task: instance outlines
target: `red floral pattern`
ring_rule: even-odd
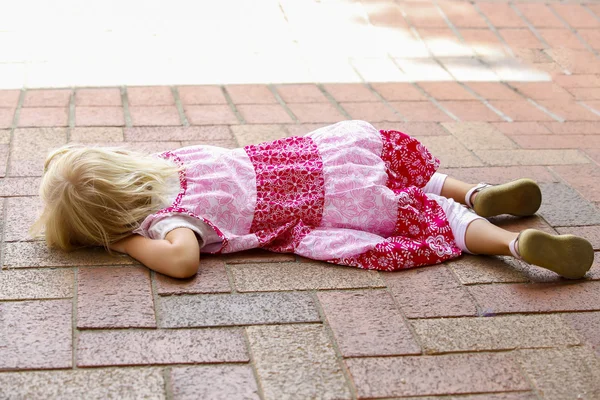
[[[278,252],[292,252],[305,235],[313,228],[319,226],[322,217],[324,197],[323,165],[316,146],[310,137],[290,137],[271,142],[248,146],[244,148],[254,167],[256,175],[256,203],[254,217],[250,231],[257,236],[261,247]]]

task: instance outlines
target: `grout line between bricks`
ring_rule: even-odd
[[[251,369],[257,385],[258,394],[260,399],[265,399],[264,391],[262,381],[260,376],[258,373],[254,359],[254,357],[247,330],[247,327],[241,327],[243,332],[243,336],[246,347],[248,354],[249,360],[248,364]]]
[[[488,100],[481,96],[466,84],[460,81],[458,81],[459,86],[460,85],[472,95],[478,99],[499,116],[506,122],[514,122],[513,119],[508,116],[488,102]]]
[[[589,8],[587,4],[583,3],[580,5],[591,15],[597,20],[600,21],[600,15],[597,15],[594,11]]]
[[[131,127],[133,126],[132,121],[131,114],[130,114],[127,90],[126,86],[123,86],[119,89],[121,89],[121,97],[124,114],[125,123],[125,127]]]
[[[598,110],[590,106],[589,105],[582,101],[579,101],[575,103],[577,103],[579,104],[590,111],[591,112],[599,116],[600,116],[600,110]]]
[[[229,264],[225,263],[224,262],[224,266],[226,274],[230,288],[230,290],[229,294],[240,294],[237,290],[235,284],[235,280],[233,276],[233,272],[231,271],[231,267]]]
[[[183,106],[182,105],[177,87],[173,86],[170,87],[171,91],[175,101],[175,105],[177,109],[180,119],[181,124],[185,127],[191,126],[190,125],[190,124],[186,117]]]
[[[298,119],[289,108],[286,103],[281,97],[273,84],[268,84],[267,86],[268,88],[274,96],[279,104],[283,107],[286,112],[290,117],[293,121],[295,123],[299,123]]]
[[[223,94],[230,108],[236,117],[239,123],[242,124],[246,124],[245,120],[235,105],[225,86],[221,85],[220,87]]]
[[[349,120],[353,119],[341,105],[337,101],[332,95],[328,93],[322,84],[323,83],[317,83],[316,85],[317,87],[321,92],[329,101],[345,118]],[[351,62],[349,62],[349,63],[354,70],[358,73],[358,72]],[[364,81],[363,77],[359,74],[360,78]]]
[[[514,3],[510,2],[508,5],[521,19],[526,25],[535,37],[541,42],[544,47],[544,48],[548,49],[552,47],[548,43],[543,37],[525,16],[517,7]]]
[[[67,133],[67,144],[70,140],[70,133],[71,129],[75,128],[76,124],[76,110],[75,106],[76,98],[76,93],[77,93],[75,89],[73,89],[70,96],[69,103],[69,117]]]
[[[572,32],[584,46],[587,50],[591,52],[595,57],[600,58],[600,54],[591,46],[587,42],[584,38],[579,35],[578,31],[574,28],[563,18],[559,14],[552,6],[551,4],[548,4],[548,9],[554,14],[556,18],[560,20],[566,28]]]
[[[167,400],[173,399],[172,386],[171,377],[172,365],[170,365],[166,368],[162,369],[161,373],[163,377],[164,383],[164,390],[165,396]]]
[[[473,6],[478,13],[484,20],[488,26],[490,30],[494,33],[497,38],[503,45],[508,54],[512,57],[515,57],[515,54],[512,49],[500,34],[498,30],[496,28],[478,6],[476,2],[472,2]]]

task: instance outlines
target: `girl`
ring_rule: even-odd
[[[291,252],[309,258],[362,268],[390,271],[439,263],[458,256],[463,252],[492,255],[510,255],[574,279],[583,277],[593,262],[593,248],[585,239],[570,235],[553,236],[531,228],[518,234],[498,228],[483,218],[506,213],[519,216],[533,215],[541,204],[541,193],[535,181],[524,179],[497,186],[468,184],[434,172],[440,163],[415,139],[397,131],[379,131],[364,121],[346,121],[311,132],[303,137],[292,137],[232,150],[209,146],[195,146],[164,153],[160,157],[139,155],[120,149],[88,148],[69,145],[54,151],[46,160],[41,192],[46,207],[32,230],[39,233],[44,227],[47,244],[67,251],[82,246],[100,246],[129,255],[156,271],[177,278],[187,278],[197,273],[201,253],[226,253],[261,247],[276,252]]]

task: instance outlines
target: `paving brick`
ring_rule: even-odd
[[[401,115],[409,121],[420,121],[439,122],[452,121],[452,118],[450,117],[444,112],[438,108],[432,103],[425,101],[405,101],[401,102],[391,102],[390,105],[395,109],[400,112]]]
[[[596,87],[600,86],[600,76],[594,75],[579,74],[577,75],[559,75],[554,78],[555,83],[565,88],[583,88]]]
[[[515,7],[519,9],[519,10],[532,25],[537,28],[564,28],[564,24],[559,20],[546,4],[539,4],[526,3],[522,4],[516,4]]]
[[[399,273],[389,273],[383,274],[388,287],[404,313],[409,318],[423,318],[449,316],[471,316],[476,314],[476,308],[468,294],[461,284],[457,282],[450,271],[445,266],[431,266],[427,267],[409,270]]]
[[[273,94],[266,85],[227,85],[226,89],[232,100],[235,104],[262,104],[277,103],[277,101]]]
[[[204,366],[180,367],[172,368],[170,374],[171,388],[174,398],[184,400],[207,399],[232,399],[259,400],[258,387],[252,369],[249,365],[217,365],[213,366]]]
[[[600,213],[597,208],[592,205],[585,200],[571,188],[561,183],[546,183],[540,185],[545,200],[538,213],[540,215],[553,226],[587,226],[600,224]]]
[[[242,294],[201,295],[187,296],[168,296],[159,298],[157,307],[160,326],[169,328],[222,326],[283,323],[306,322],[316,322],[320,320],[316,307],[309,293],[291,293],[264,293]]]
[[[496,57],[498,56],[503,57],[507,55],[507,52],[505,46],[496,35],[495,33],[490,30],[476,29],[460,29],[460,33],[465,43],[470,46],[475,53],[480,56],[492,56]]]
[[[498,75],[486,64],[476,58],[466,58],[463,56],[455,56],[453,57],[448,57],[439,59],[443,66],[456,80],[468,82],[473,81],[498,81]]]
[[[586,149],[584,152],[593,160],[597,163],[600,164],[600,149]]]
[[[247,123],[265,124],[276,123],[289,123],[294,122],[292,118],[281,105],[261,104],[263,105],[238,105],[237,107],[239,112]]]
[[[117,106],[121,106],[122,104],[120,89],[116,88],[107,88],[105,89],[77,89],[75,98],[77,106],[98,106],[102,107]]]
[[[488,100],[517,100],[522,98],[519,95],[505,85],[500,83],[492,82],[469,82],[468,86],[477,93],[484,98]]]
[[[420,354],[420,347],[416,342],[389,294],[382,290],[363,291],[319,292],[318,297],[335,337],[341,352],[344,357],[415,354]]]
[[[135,126],[174,126],[181,125],[179,114],[177,110],[174,106],[130,106],[129,111],[131,115],[132,123]]]
[[[70,368],[72,364],[72,349],[71,345],[72,335],[72,319],[71,315],[72,305],[71,300],[53,300],[51,301],[36,301],[0,302],[0,331],[2,335],[2,346],[0,346],[0,370],[31,369],[43,369]],[[0,394],[5,386],[3,383],[0,387]],[[0,378],[5,374],[0,374]]]
[[[549,46],[555,48],[587,49],[577,36],[567,29],[538,29],[539,34],[541,35]]]
[[[131,87],[127,88],[127,95],[130,106],[157,106],[174,105],[175,103],[170,87],[166,86],[157,86],[153,87]]]
[[[509,46],[513,49],[527,48],[530,49],[542,49],[545,47],[543,45],[536,37],[531,31],[525,28],[521,28],[517,29],[508,28],[506,29],[499,29],[499,33]]]
[[[220,86],[206,86],[179,86],[178,89],[179,96],[182,104],[187,105],[216,104],[227,104],[227,101],[223,93]]]
[[[490,102],[490,104],[501,111],[515,121],[553,121],[553,118],[536,107],[532,104],[526,101],[513,101],[495,100]]]
[[[400,76],[398,80],[403,82],[410,81],[418,82],[423,81],[444,81],[453,80],[453,78],[445,69],[440,66],[436,60],[429,58],[409,59],[411,58],[394,58],[395,63],[405,74],[404,76]]]
[[[11,198],[7,199],[5,205],[7,212],[4,220],[5,224],[4,232],[4,237],[5,241],[31,240],[28,230],[33,224],[37,218],[44,204],[39,197],[23,197],[21,198]]]
[[[379,102],[357,102],[353,103],[339,103],[346,111],[352,119],[359,119],[368,121],[372,123],[383,121],[402,121],[403,118],[386,105]]]
[[[600,201],[600,188],[595,185],[590,185],[590,181],[597,181],[600,177],[600,167],[594,164],[581,164],[583,165],[565,166],[555,166],[551,169],[556,172],[570,187],[576,190],[587,200],[593,202]]]
[[[569,346],[581,344],[578,337],[561,318],[559,315],[522,315],[518,316],[504,316],[469,318],[435,319],[412,320],[411,323],[427,354],[474,351],[519,349],[524,348],[539,348]]]
[[[6,176],[6,172],[8,159],[9,149],[9,145],[5,144],[0,144],[0,177],[4,177]]]
[[[515,135],[533,135],[548,134],[552,132],[543,124],[538,122],[498,122],[496,123],[492,123],[493,126],[501,132],[505,134],[510,136]]]
[[[592,53],[585,50],[562,48],[555,48],[551,49],[547,49],[546,52],[554,61],[574,74],[600,74],[600,62]]]
[[[372,3],[363,3],[363,6],[368,15],[369,21],[372,25],[379,27],[390,27],[398,29],[407,29],[407,24],[402,15],[401,9],[398,6],[391,4],[386,8],[385,12],[381,12],[380,5],[374,2]]]
[[[511,257],[496,257],[474,256],[466,254],[445,264],[452,269],[460,282],[465,285],[473,284],[517,282],[526,282],[529,280],[515,267],[519,264]]]
[[[107,328],[156,327],[152,295],[148,269],[141,267],[130,266],[128,267],[112,267],[80,268],[78,275],[78,294],[77,327],[81,329],[90,328]]]
[[[539,400],[536,394],[532,392],[520,392],[515,392],[493,393],[488,393],[480,395],[468,395],[446,396],[407,397],[403,397],[402,400]]]
[[[367,102],[371,101],[375,102],[379,100],[366,85],[362,84],[342,83],[323,84],[324,89],[339,102]],[[386,84],[374,83],[371,86],[381,94],[384,95],[378,88],[386,87]]]
[[[13,137],[13,144],[10,159],[10,165],[9,174],[13,176],[42,176],[44,161],[49,151],[66,144],[67,130],[63,128],[33,128],[31,129],[15,129]]]
[[[328,103],[327,99],[316,85],[312,84],[290,84],[286,85],[279,85],[275,87],[280,96],[285,102],[294,103],[310,103],[321,102]]]
[[[129,142],[144,141],[190,141],[201,140],[216,141],[231,140],[233,137],[228,127],[219,125],[213,126],[174,127],[141,127],[125,128],[124,135],[125,139]]]
[[[484,309],[493,314],[516,313],[572,311],[600,310],[600,282],[579,282],[575,285],[565,282],[558,283],[508,284],[477,285],[468,287],[469,292],[473,295],[478,304]]]
[[[237,118],[228,105],[199,105],[197,106],[189,105],[184,107],[185,113],[189,121],[193,125],[212,125],[233,124],[237,124],[238,122]]]
[[[600,226],[577,226],[573,227],[561,227],[557,228],[558,233],[563,234],[571,234],[583,237],[590,241],[595,251],[596,250],[600,250]]]
[[[296,263],[286,263],[244,264],[234,265],[230,267],[235,283],[236,289],[241,292],[276,291],[283,290],[343,289],[341,288],[383,287],[383,283],[375,271],[366,271],[340,266],[336,266],[325,263],[314,262],[304,263],[301,267]]]
[[[568,100],[573,98],[564,88],[552,82],[511,82],[510,85],[526,96],[535,100],[549,100],[564,99]]]
[[[600,116],[592,112],[588,109],[573,101],[557,100],[541,100],[537,102],[553,113],[560,116],[565,119],[573,121],[577,120],[584,121],[596,121],[600,120]]]
[[[528,167],[525,173],[521,167],[505,166],[507,167],[487,167],[465,168],[461,168],[443,169],[442,171],[459,180],[472,183],[485,182],[493,184],[498,184],[507,182],[521,178],[528,177],[539,182],[555,182],[559,180],[551,174],[546,167],[536,166]]]
[[[496,3],[478,3],[477,5],[481,11],[491,22],[495,27],[525,27],[525,24],[518,15],[508,4]]]
[[[23,107],[68,107],[72,91],[59,89],[60,90],[30,90],[26,91],[23,103]]]
[[[41,182],[41,178],[37,177],[33,177],[13,178],[8,177],[0,180],[0,197],[25,196],[34,196],[38,195],[39,189]]]
[[[568,91],[574,95],[576,99],[581,100],[600,100],[600,88],[570,88]]]
[[[161,153],[168,150],[173,150],[182,147],[181,142],[177,141],[160,141],[156,142],[126,142],[121,146],[132,151],[147,154]],[[104,143],[92,143],[89,145],[96,146],[114,146],[114,143],[108,142]]]
[[[156,273],[156,290],[160,295],[206,293],[214,293],[231,292],[223,260],[218,258],[203,256],[200,262],[200,267],[198,273],[192,278],[183,280],[171,278],[161,274]]]
[[[488,28],[487,22],[482,18],[472,4],[468,3],[458,3],[445,0],[437,3],[455,27],[484,28]]]
[[[419,83],[420,88],[421,87],[433,97],[438,100],[473,100],[476,98],[462,86],[455,82],[423,82]]]
[[[493,125],[483,122],[457,122],[453,123],[443,123],[442,125],[468,149],[512,149],[517,147],[514,142],[499,131]]]
[[[158,400],[167,397],[164,388],[165,384],[162,371],[157,368],[135,369],[101,369],[57,371],[41,371],[22,373],[0,373],[0,397],[20,399],[28,398],[37,399],[42,398],[65,399],[74,400],[83,398],[92,400],[135,398],[154,399]]]
[[[17,90],[0,90],[0,107],[5,108],[9,108],[13,109],[17,107],[17,106],[21,91]]]
[[[598,326],[600,326],[600,312],[587,312],[585,313],[570,313],[562,314],[561,316],[568,325],[578,333],[578,335],[594,349],[597,355],[600,355],[600,337],[598,334]]]
[[[328,122],[332,123],[337,122],[346,118],[333,105],[324,103],[313,104],[299,103],[289,103],[288,106],[292,112],[298,119],[302,123],[307,123]]]
[[[418,138],[428,149],[434,156],[441,160],[441,165],[446,168],[459,167],[483,166],[483,163],[461,144],[456,138],[449,136],[424,136]]]
[[[77,344],[77,365],[81,367],[100,366],[169,364],[185,364],[231,362],[248,362],[249,358],[245,343],[243,329],[202,329],[136,330],[112,330],[84,331],[79,333]]]
[[[274,124],[261,125],[257,124],[258,125],[235,125],[231,126],[231,129],[235,138],[240,146],[244,146],[283,138],[289,136],[283,126]]]
[[[16,111],[12,108],[0,108],[0,128],[4,129],[5,128],[9,128],[12,126],[13,120],[14,111]]]
[[[598,384],[600,377],[600,361],[586,347],[569,347],[557,349],[531,350],[523,350],[518,352],[516,357],[522,368],[538,391],[543,394],[545,399],[554,400],[573,398],[592,399],[600,397],[600,388]]]
[[[576,150],[571,150],[567,149],[565,150],[475,150],[474,152],[477,156],[489,165],[501,166],[528,165],[553,165],[576,164],[582,164],[588,161],[581,153]]]
[[[546,122],[542,124],[549,129],[553,133],[561,135],[593,135],[600,134],[600,128],[597,123],[592,122],[574,121],[568,121],[563,123],[557,122]]]
[[[399,4],[413,25],[417,27],[441,27],[445,28],[448,26],[442,16],[434,5],[422,2],[404,2]]]
[[[345,361],[353,378],[357,390],[358,398],[395,397],[434,395],[439,393],[444,395],[479,392],[487,393],[530,389],[529,385],[519,370],[518,364],[509,357],[503,354],[461,354],[459,355],[364,358],[349,359]]]
[[[18,124],[19,127],[62,127],[68,125],[68,108],[48,107],[32,107],[30,108],[22,108],[20,112]]]
[[[589,135],[575,135],[561,136],[553,134],[549,135],[538,135],[516,136],[512,136],[512,138],[520,147],[528,149],[562,149],[593,148],[600,148],[600,137]]]
[[[389,101],[425,101],[426,97],[413,85],[409,83],[372,83],[371,86],[385,99]],[[337,99],[340,101],[350,101],[348,98],[347,100],[341,99]],[[374,97],[372,101],[376,100]],[[370,99],[364,99],[367,101]]]
[[[69,269],[35,270],[17,270],[7,269],[0,272],[0,300],[46,299],[72,297],[73,293],[73,271]]]
[[[78,126],[124,126],[125,124],[123,109],[120,107],[88,107],[78,106],[75,111],[75,124]]]
[[[322,325],[307,325],[293,326],[277,325],[275,326],[253,326],[246,328],[256,370],[266,399],[297,398],[350,399],[351,394],[338,361],[333,347]]]
[[[279,263],[291,261],[292,263],[296,258],[296,256],[292,254],[280,253],[275,253],[260,249],[253,249],[245,251],[225,254],[221,256],[225,260],[226,264],[236,264],[259,263]]]
[[[78,127],[70,130],[70,141],[82,143],[86,142],[124,142],[124,137],[123,128],[117,127]]]
[[[454,31],[446,27],[442,28],[419,28],[418,31],[420,37],[425,43],[430,52],[437,57],[464,57],[473,55],[471,48],[467,45],[461,42],[461,41]]]
[[[549,7],[553,8],[568,24],[575,28],[596,28],[600,27],[600,21],[594,17],[591,13],[588,13],[580,4],[550,4]]]
[[[287,136],[302,136],[315,130],[328,125],[327,123],[319,123],[315,124],[302,124],[284,125],[285,131],[287,132]]]

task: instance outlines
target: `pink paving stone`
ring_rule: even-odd
[[[325,126],[330,125],[327,123],[318,123],[316,124],[300,124],[284,125],[285,131],[287,132],[287,136],[302,136],[308,133]]]
[[[252,369],[251,365],[216,365],[214,366],[176,367],[171,369],[170,376],[171,388],[174,398],[185,400],[204,399],[232,399],[259,400],[258,387]]]
[[[404,313],[409,318],[421,318],[477,315],[476,307],[464,287],[457,281],[449,270],[443,266],[429,266],[429,267],[407,270],[400,273],[389,273],[383,274],[388,287]]]
[[[80,127],[70,129],[70,141],[79,143],[80,142],[123,142],[124,139],[123,128],[119,127]]]
[[[523,28],[519,29],[506,28],[504,29],[500,29],[499,32],[502,37],[508,44],[512,49],[526,48],[533,49],[540,49],[544,48],[541,42],[527,29]]]
[[[51,300],[49,301],[34,301],[0,302],[0,331],[2,338],[2,344],[0,348],[0,370],[31,369],[45,369],[72,368],[72,300]]]
[[[372,101],[374,102],[380,100],[363,84],[354,84],[332,83],[323,85],[324,89],[339,102],[365,102]],[[373,88],[378,91],[378,87],[386,84],[372,84]]]
[[[69,105],[71,94],[71,90],[28,90],[25,94],[23,105],[23,107],[66,107]]]
[[[419,35],[433,54],[438,57],[463,57],[466,55],[471,55],[471,51],[469,47],[463,44],[454,31],[448,28],[420,28],[418,31]]]
[[[524,4],[516,4],[516,6],[530,23],[537,28],[546,28],[550,27],[555,28],[564,28],[564,24],[559,20],[546,4],[536,4],[526,3]]]
[[[285,102],[292,103],[328,102],[327,98],[323,94],[315,84],[296,84],[294,85],[290,84],[288,85],[278,85],[276,89],[280,96]]]
[[[600,164],[600,149],[588,149],[584,151],[589,157],[597,163]]]
[[[592,163],[591,164],[555,166],[551,167],[566,183],[581,194],[585,198],[590,201],[596,202],[600,201],[600,186],[596,184],[589,184],[592,182],[598,182],[600,179],[600,167]],[[600,140],[598,140],[598,147],[600,147]]]
[[[179,114],[175,106],[133,106],[128,108],[131,115],[132,122],[134,126],[166,126],[181,125]]]
[[[379,123],[374,125],[377,129],[394,130],[402,132],[411,136],[446,136],[450,133],[439,124],[432,122],[388,122],[386,123]]]
[[[574,74],[600,74],[600,60],[597,59],[594,54],[586,50],[582,50],[563,48],[554,48],[545,51],[554,61]]]
[[[563,148],[567,149],[588,148],[600,148],[600,136],[582,135],[538,135],[514,136],[511,138],[523,148],[546,149],[558,149]]]
[[[560,234],[571,234],[583,237],[588,240],[596,251],[600,250],[600,226],[582,226],[578,227],[558,227],[557,230]]]
[[[238,121],[234,113],[228,105],[200,105],[196,106],[190,105],[184,107],[185,113],[189,121],[193,125],[207,125],[230,124],[237,124]]]
[[[600,33],[597,28],[593,28],[595,29],[580,29],[578,32],[581,37],[593,48],[597,50],[600,49]]]
[[[39,189],[41,181],[41,178],[37,177],[21,177],[17,178],[7,177],[0,181],[0,197],[19,196],[35,196],[39,195]]]
[[[390,295],[385,290],[359,290],[361,291],[325,292],[319,292],[318,297],[341,352],[344,357],[352,357],[386,355],[420,354],[421,350],[403,319],[401,314]]]
[[[491,22],[496,28],[507,27],[525,27],[526,25],[518,15],[508,4],[498,3],[490,3],[480,2],[476,4],[483,13]]]
[[[575,28],[596,28],[600,27],[600,21],[597,19],[580,5],[576,4],[551,4],[550,6],[570,25]]]
[[[403,102],[391,102],[390,105],[397,110],[409,121],[418,121],[441,122],[452,121],[452,118],[434,105],[433,103],[425,101],[407,101]]]
[[[98,366],[143,365],[162,364],[184,364],[230,362],[245,362],[249,360],[244,338],[243,329],[177,329],[141,330],[114,330],[84,331],[79,333],[77,344],[77,365],[85,367]]]
[[[0,144],[0,177],[5,177],[6,175],[7,162],[8,158],[9,150],[9,145],[5,144]]]
[[[227,85],[226,89],[232,100],[235,104],[273,104],[277,103],[276,98],[266,85]]]
[[[295,260],[295,256],[292,254],[275,253],[260,249],[253,249],[245,251],[227,254],[222,256],[226,264],[244,264],[267,263],[272,263],[289,262]]]
[[[600,87],[600,75],[593,75],[579,74],[577,75],[559,75],[555,77],[554,81],[561,86],[567,88],[581,88],[596,87]]]
[[[598,123],[592,122],[568,121],[563,123],[557,122],[546,122],[542,124],[549,129],[553,133],[561,135],[591,135],[600,134],[600,127]]]
[[[421,87],[433,97],[438,100],[474,100],[475,98],[472,94],[467,91],[464,87],[455,82],[423,82],[419,83],[420,88]]]
[[[488,28],[487,24],[471,3],[462,3],[447,1],[448,0],[438,2],[439,5],[448,18],[455,26],[460,28],[464,27],[475,28]]]
[[[157,292],[161,295],[183,294],[194,293],[222,293],[231,292],[225,268],[224,260],[219,258],[207,257],[202,257],[200,263],[200,267],[197,275],[189,279],[174,279],[158,273],[155,275]]]
[[[267,124],[272,123],[289,123],[294,122],[292,118],[281,105],[261,104],[256,105],[252,104],[246,105],[238,105],[237,107],[239,112],[247,123]]]
[[[374,2],[372,8],[368,2],[363,2],[363,7],[365,8],[369,18],[369,22],[373,25],[379,27],[386,27],[400,29],[407,29],[408,26],[403,16],[400,8],[395,3],[388,3],[384,13],[379,3]]]
[[[499,54],[501,55],[507,53],[504,45],[496,35],[495,33],[490,30],[474,29],[461,29],[460,32],[466,44],[470,46],[476,54],[485,56],[490,55],[495,56]]]
[[[0,107],[5,108],[16,108],[18,103],[19,98],[21,91],[17,90],[0,90]]]
[[[155,87],[131,87],[127,88],[127,95],[130,106],[156,106],[173,105],[175,104],[173,95],[170,87],[166,86],[157,86]]]
[[[372,123],[383,121],[403,121],[402,117],[396,113],[383,103],[369,102],[364,103],[361,102],[357,103],[339,103],[346,111],[352,119],[358,119],[368,121]]]
[[[462,121],[501,121],[502,118],[483,103],[479,101],[443,101],[439,103]]]
[[[500,83],[490,82],[469,82],[467,85],[478,94],[484,98],[488,100],[509,100],[522,99],[519,95],[512,90],[506,86]]]
[[[584,49],[586,48],[580,40],[570,30],[566,29],[545,28],[543,29],[538,29],[538,33],[543,37],[550,47],[559,48]]]
[[[596,88],[572,88],[568,89],[570,93],[574,95],[576,99],[581,100],[600,100],[600,87]]]
[[[31,107],[29,108],[22,108],[20,112],[18,124],[19,127],[59,127],[68,126],[69,113],[67,108],[45,107],[39,108]]]
[[[77,328],[81,329],[92,328],[122,328],[143,327],[152,328],[156,327],[154,308],[149,275],[149,270],[144,267],[130,266],[128,267],[91,267],[79,269],[78,280]]]
[[[494,127],[503,133],[510,136],[515,135],[531,135],[550,134],[551,132],[546,126],[540,123],[536,122],[500,122],[496,123],[492,123]]]
[[[111,106],[116,107],[122,105],[121,92],[119,88],[107,88],[105,89],[77,89],[75,97],[77,106],[94,106],[109,107]]]
[[[595,121],[600,120],[600,116],[592,112],[588,109],[579,104],[574,101],[566,100],[541,100],[537,102],[553,113],[562,117],[567,120],[574,121]],[[593,107],[593,103],[587,104]]]
[[[222,91],[220,86],[210,86],[182,86],[178,87],[179,96],[182,104],[186,105],[209,104],[227,104],[227,101]]]
[[[324,103],[317,104],[297,103],[291,103],[287,105],[300,122],[305,123],[327,122],[332,123],[338,122],[346,119],[342,113],[335,108],[332,104]]]
[[[509,84],[527,97],[536,100],[554,100],[563,99],[568,100],[573,98],[568,91],[552,82],[509,82]]]
[[[357,389],[358,398],[368,398],[418,396],[443,394],[482,393],[527,390],[529,386],[518,365],[512,358],[504,354],[457,354],[456,355],[359,358],[344,360]]]
[[[229,140],[233,138],[230,130],[227,126],[219,125],[213,126],[172,127],[141,127],[125,128],[124,134],[126,141],[131,142],[158,141],[193,141],[197,140],[218,141]]]
[[[595,351],[596,355],[600,356],[600,336],[598,333],[598,328],[600,325],[600,312],[589,312],[585,313],[572,313],[562,314],[562,317]]]
[[[480,306],[492,313],[500,314],[507,313],[552,312],[575,311],[600,310],[600,281],[581,281],[574,284],[568,281],[564,281],[560,283],[540,284],[502,284],[470,286],[468,289]]]
[[[13,119],[14,113],[15,110],[11,108],[0,108],[0,129],[9,128],[12,126]]]
[[[408,83],[372,83],[371,86],[385,99],[389,101],[425,101],[426,97],[414,86]]]
[[[532,104],[526,101],[493,100],[489,103],[502,112],[514,121],[555,121],[552,117],[539,109]]]
[[[123,110],[121,107],[85,107],[81,106],[76,108],[75,113],[75,122],[76,126],[124,126],[125,124]]]
[[[417,27],[434,27],[447,28],[447,24],[437,9],[433,4],[422,2],[403,2],[399,5],[407,15],[412,24]]]

